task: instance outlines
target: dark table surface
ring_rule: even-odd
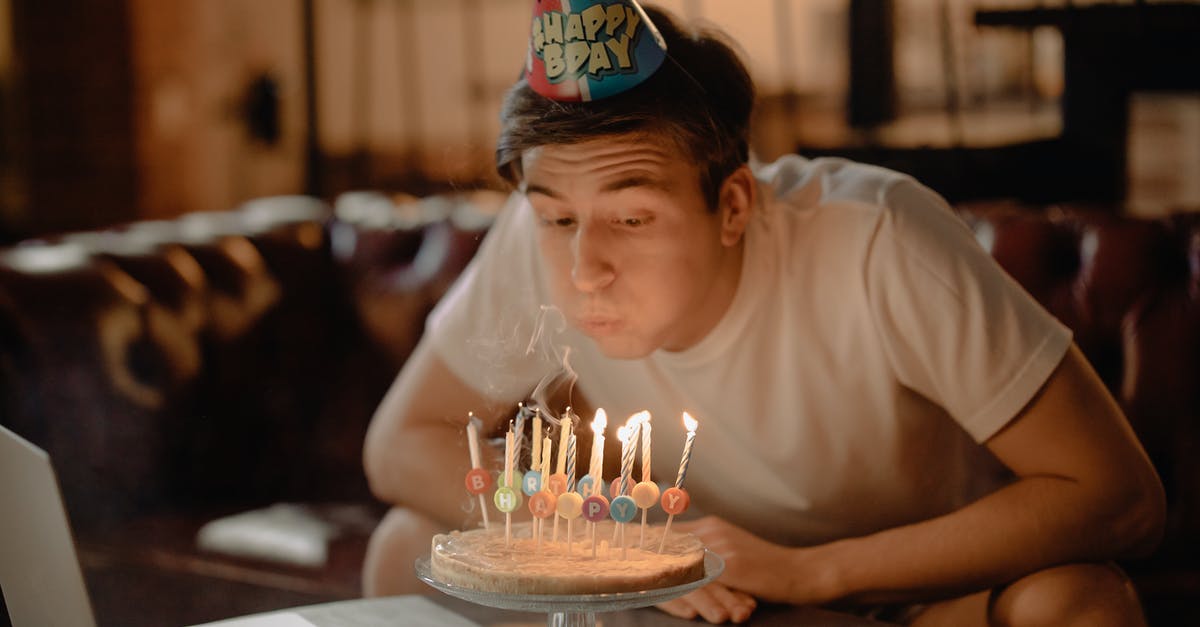
[[[444,595],[410,595],[393,597],[347,601],[303,607],[211,623],[209,627],[379,627],[387,626],[428,627],[534,627],[547,624],[545,614],[504,611],[476,605]],[[811,626],[834,627],[876,627],[885,624],[851,615],[814,608],[767,605],[758,608],[746,624],[757,626],[802,627]],[[674,627],[693,626],[705,623],[676,619],[652,607],[597,615],[598,621],[605,627]]]

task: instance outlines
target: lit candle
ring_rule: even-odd
[[[628,419],[625,425],[618,430],[618,438],[622,446],[620,477],[618,495],[613,499],[611,513],[617,518],[619,504],[629,508],[632,503],[622,503],[621,500],[630,498],[625,496],[630,488],[629,484],[633,466],[634,455],[637,448],[637,430],[640,423],[640,414],[635,414]],[[624,535],[625,525],[622,520],[618,520],[619,524],[614,527],[614,544],[616,541],[618,529],[620,533],[620,544],[622,548],[622,560],[627,558],[625,539]]]
[[[681,487],[686,475],[696,435],[696,430],[698,426],[698,422],[689,414],[686,411],[682,413],[682,420],[688,432],[687,434],[678,472],[674,487],[679,488]]]
[[[607,416],[602,408],[596,410],[591,427],[594,433],[589,471],[589,476],[592,480],[591,489],[591,495],[588,500],[593,501],[590,511],[586,510],[592,537],[592,558],[596,557],[597,542],[595,521],[607,514],[607,502],[603,495],[604,490],[603,469],[603,451],[605,439],[604,432],[607,426]],[[604,502],[602,507],[596,499]]]
[[[664,509],[669,514],[658,551],[662,552],[668,532],[674,517],[677,513],[681,513],[687,508],[689,500],[686,493],[681,487],[686,475],[696,434],[698,423],[691,415],[684,411],[682,417],[684,425],[688,432],[685,443],[676,480],[673,488],[666,490],[663,495],[664,501]],[[668,506],[669,502],[675,505]]]
[[[569,406],[560,419],[559,432],[560,436],[559,441],[556,471],[555,475],[562,486],[555,488],[557,495],[565,492],[568,481],[564,473],[565,469],[568,444],[572,429],[572,413]],[[552,542],[557,542],[559,520],[561,516],[556,514],[553,527]]]
[[[639,424],[639,414],[634,414],[618,432],[618,438],[622,446],[619,495],[627,494],[630,488],[629,483],[632,472],[634,458],[637,448],[637,431]]]
[[[479,430],[481,422],[479,418],[474,416],[473,412],[469,412],[467,428],[470,458],[473,469],[481,469],[481,458],[479,440]],[[486,507],[482,489],[477,494],[485,527],[490,529],[490,524],[487,505]],[[478,487],[483,488],[483,484]]]
[[[589,468],[589,474],[593,480],[592,487],[592,494],[602,493],[604,488],[603,473],[603,452],[605,439],[604,432],[607,426],[607,415],[603,409],[597,409],[591,427],[594,433]]]

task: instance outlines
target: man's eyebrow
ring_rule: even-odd
[[[524,190],[525,195],[536,193],[544,195],[554,199],[561,200],[561,196],[550,188],[534,183],[526,183]]]
[[[634,174],[610,180],[600,187],[600,192],[613,192],[633,188],[648,188],[664,192],[672,191],[668,182],[660,178],[641,174]],[[526,195],[537,193],[561,201],[562,196],[549,187],[535,183],[527,182],[524,189]]]

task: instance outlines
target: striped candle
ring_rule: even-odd
[[[685,478],[691,455],[698,425],[697,421],[685,411],[682,415],[684,424],[688,432],[685,443],[676,480],[673,486],[680,489]]]
[[[576,436],[571,434],[568,441],[566,456],[566,462],[567,492],[574,491],[576,478]]]
[[[523,443],[524,426],[529,410],[524,404],[519,402],[515,422],[512,426],[515,436],[514,444],[516,459],[520,459]]]
[[[627,424],[618,429],[618,438],[621,443],[621,449],[620,482],[619,484],[618,495],[625,495],[628,488],[629,479],[632,471],[634,452],[636,448],[634,444],[636,426]]]

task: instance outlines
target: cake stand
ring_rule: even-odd
[[[429,556],[418,558],[415,563],[415,571],[420,580],[444,593],[479,605],[507,610],[541,612],[547,613],[547,627],[596,627],[596,613],[609,612],[650,606],[676,598],[715,580],[724,569],[724,562],[721,557],[706,549],[704,559],[704,576],[699,580],[676,586],[631,592],[567,595],[510,594],[474,590],[441,582],[432,577]]]

